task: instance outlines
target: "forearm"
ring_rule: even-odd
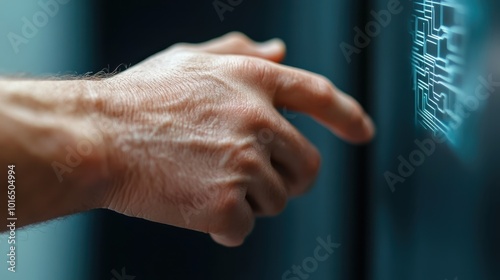
[[[85,81],[18,81],[0,80],[0,177],[2,188],[0,218],[5,221],[9,214],[7,210],[7,197],[8,165],[15,165],[15,194],[17,226],[22,226],[94,208],[99,207],[101,194],[104,190],[106,174],[102,144],[102,137],[99,131],[94,127],[89,109],[93,106],[92,99],[86,91]]]

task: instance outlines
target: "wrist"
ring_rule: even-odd
[[[114,192],[114,179],[116,176],[116,165],[112,159],[113,149],[113,121],[107,114],[107,109],[111,106],[109,95],[110,90],[106,84],[105,80],[81,80],[76,82],[84,89],[80,102],[84,110],[83,123],[84,129],[78,132],[77,141],[76,146],[81,148],[76,152],[82,152],[85,157],[85,166],[82,183],[86,193],[88,194],[86,208],[93,209],[108,208],[110,198]],[[87,151],[84,150],[88,147]]]
[[[73,212],[85,211],[105,207],[104,199],[110,187],[110,173],[107,146],[108,138],[101,126],[102,117],[98,110],[101,98],[94,89],[100,81],[80,80],[71,80],[69,81],[56,81],[48,88],[56,88],[58,92],[59,108],[59,113],[55,117],[59,119],[59,123],[61,134],[69,135],[64,147],[60,147],[64,152],[57,157],[59,161],[53,161],[52,166],[58,181],[65,188],[72,190],[68,200],[75,202]]]
[[[119,88],[122,84],[114,81],[114,79],[109,78],[100,80],[88,80],[84,81],[86,90],[85,101],[90,126],[94,132],[96,145],[98,152],[94,157],[90,157],[88,161],[93,161],[94,170],[88,170],[93,174],[98,174],[91,186],[96,198],[94,208],[113,209],[117,208],[116,205],[121,203],[121,191],[123,183],[123,174],[127,173],[126,155],[119,145],[119,139],[126,130],[122,122],[127,115],[124,111],[129,107],[123,102],[122,93]]]

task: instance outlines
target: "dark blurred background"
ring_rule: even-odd
[[[304,258],[312,255],[317,243],[316,238],[331,236],[333,242],[341,243],[341,247],[311,275],[311,279],[325,279],[342,275],[348,279],[361,279],[364,273],[363,236],[366,229],[362,220],[365,205],[363,192],[365,184],[366,164],[362,157],[366,153],[363,149],[352,147],[342,142],[308,118],[293,114],[289,120],[302,127],[304,132],[323,152],[325,165],[317,182],[318,187],[305,197],[290,203],[285,213],[278,218],[258,220],[253,233],[242,248],[228,249],[217,245],[207,236],[185,230],[138,220],[133,220],[116,214],[106,213],[102,219],[103,233],[102,240],[107,247],[103,252],[103,280],[107,277],[111,268],[126,266],[128,272],[144,279],[281,279],[283,273],[296,263],[300,264]],[[276,37],[282,38],[288,45],[288,54],[285,63],[327,75],[340,87],[360,98],[364,98],[368,83],[363,65],[366,61],[366,54],[361,56],[349,66],[338,46],[341,41],[353,37],[350,31],[362,15],[364,1],[244,1],[231,12],[226,12],[222,22],[213,5],[214,1],[118,1],[104,1],[100,4],[99,47],[102,64],[97,68],[134,64],[176,42],[202,42],[235,30],[243,32],[255,40],[261,41]],[[356,75],[361,83],[350,78]],[[351,173],[354,167],[357,173]]]
[[[353,54],[349,63],[340,47],[341,43],[353,44],[356,26],[362,28],[374,18],[370,12],[387,9],[389,0],[272,0],[244,0],[221,19],[214,8],[214,0],[153,1],[107,0],[71,0],[26,44],[21,44],[17,55],[6,38],[0,42],[0,74],[23,73],[42,75],[122,70],[177,42],[202,42],[232,31],[240,31],[260,42],[277,36],[287,42],[288,52],[285,64],[323,74],[362,103],[375,120],[378,129],[376,141],[365,147],[347,145],[306,116],[289,112],[284,115],[318,146],[323,156],[323,165],[314,189],[305,196],[290,202],[285,212],[276,218],[258,220],[253,232],[242,247],[231,249],[220,247],[204,234],[132,218],[106,211],[97,211],[25,230],[26,242],[19,255],[29,255],[24,266],[20,256],[20,273],[14,276],[0,272],[1,279],[119,279],[125,274],[140,279],[366,279],[380,280],[423,279],[500,279],[500,224],[499,129],[497,123],[500,105],[498,96],[493,95],[475,119],[478,125],[466,126],[464,133],[469,146],[458,147],[442,143],[410,177],[391,190],[383,174],[388,171],[397,172],[399,156],[407,157],[415,148],[414,139],[428,139],[429,134],[416,126],[412,82],[410,20],[412,1],[400,0],[403,10],[358,54]],[[36,1],[7,1],[0,3],[0,35],[20,31],[23,16],[30,17],[40,9]],[[320,237],[342,245],[305,277],[294,275],[283,277],[284,273],[313,255]],[[470,7],[487,11],[480,24],[489,29],[486,37],[495,38],[496,0],[470,0]]]

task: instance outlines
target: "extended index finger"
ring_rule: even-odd
[[[303,70],[275,64],[272,71],[266,71],[273,76],[272,81],[274,88],[274,104],[278,107],[284,107],[288,109],[305,113],[311,116],[331,130],[340,137],[348,141],[356,143],[367,142],[373,138],[375,130],[372,120],[365,112],[359,103],[350,96],[340,91],[325,77]]]

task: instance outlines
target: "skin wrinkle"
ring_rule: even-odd
[[[49,81],[0,81],[0,91],[9,88],[0,98],[13,113],[12,117],[24,125],[15,127],[5,125],[6,118],[0,113],[0,127],[18,132],[23,142],[0,134],[0,144],[15,142],[0,157],[2,164],[21,154],[22,166],[27,166],[43,189],[34,189],[31,183],[19,187],[24,190],[21,201],[29,201],[34,210],[22,215],[22,221],[32,223],[71,213],[96,208],[106,208],[135,217],[209,233],[215,241],[227,246],[239,246],[253,229],[255,214],[269,216],[281,212],[286,205],[288,186],[293,187],[292,195],[298,195],[307,190],[319,170],[320,156],[314,147],[280,115],[273,105],[279,100],[280,105],[309,114],[355,140],[368,140],[369,133],[360,128],[345,129],[350,125],[332,119],[352,119],[334,102],[317,111],[330,94],[342,95],[342,92],[318,92],[318,87],[325,84],[326,79],[311,73],[264,60],[284,57],[284,45],[277,41],[264,49],[243,36],[233,33],[200,46],[186,44],[174,46],[119,74],[95,80]],[[59,182],[49,166],[52,161],[65,162],[69,155],[64,146],[74,146],[91,139],[94,152],[75,167]],[[50,143],[59,143],[39,155],[32,155],[29,146],[36,151]],[[354,101],[344,97],[343,101],[358,107]]]
[[[217,190],[221,186],[228,183],[232,180],[239,181],[235,178],[230,180],[224,179],[220,177],[215,177],[213,178],[205,178],[205,182],[210,186],[206,188],[211,192]],[[199,207],[196,206],[192,200],[192,195],[188,193],[184,193],[179,200],[174,202],[180,203],[185,206],[190,207],[197,210],[204,210],[202,209],[195,209]],[[207,203],[206,208],[209,208],[210,201],[216,196],[213,194],[211,195],[207,195],[197,198]],[[177,174],[185,179],[190,177],[190,175],[182,173],[183,174]],[[167,198],[172,196],[166,195]],[[186,188],[189,189],[191,188]]]

